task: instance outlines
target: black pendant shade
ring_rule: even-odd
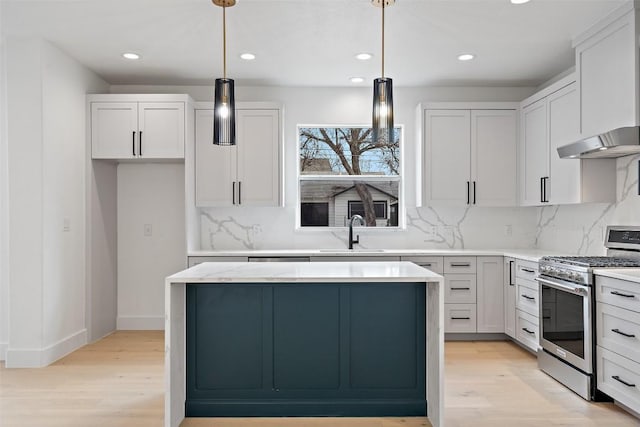
[[[235,108],[234,85],[234,79],[218,78],[215,82],[214,107],[214,123],[213,144],[218,145],[227,146],[236,145],[235,124]]]
[[[392,78],[376,78],[373,84],[373,104],[372,127],[372,138],[374,142],[392,142],[394,138],[394,118],[393,107],[392,82]]]

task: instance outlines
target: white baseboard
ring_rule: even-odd
[[[164,330],[165,324],[165,320],[164,316],[117,316],[117,330]]]
[[[8,346],[8,343],[6,342],[0,342],[0,361],[5,361],[6,359],[6,354]]]
[[[6,352],[6,362],[5,364],[7,368],[32,368],[45,367],[59,359],[83,346],[87,343],[87,330],[83,329],[60,340],[53,344],[41,349],[14,349],[8,348]]]

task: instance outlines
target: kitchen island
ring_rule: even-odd
[[[166,371],[165,427],[178,426],[185,416],[382,416],[388,415],[427,416],[433,426],[443,426],[443,297],[441,276],[408,262],[264,263],[230,263],[203,263],[168,277],[166,283],[165,367]]]

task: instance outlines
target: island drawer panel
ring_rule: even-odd
[[[187,384],[185,410],[187,416],[424,416],[427,412],[425,391],[426,345],[425,283],[287,283],[225,284],[187,284]]]

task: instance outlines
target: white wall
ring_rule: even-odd
[[[185,164],[155,163],[122,163],[118,165],[117,214],[117,228],[118,232],[117,255],[118,260],[117,329],[164,329],[164,277],[186,268],[185,205]],[[150,227],[147,234],[144,229]]]
[[[0,280],[0,361],[4,360],[8,342],[8,329],[9,313],[8,290],[8,238],[9,234],[8,217],[8,157],[6,109],[6,70],[5,49],[6,45],[4,35],[0,33],[0,237]],[[2,5],[0,5],[0,23],[2,20]]]
[[[7,57],[9,176],[9,211],[10,229],[9,250],[10,268],[9,346],[7,354],[7,366],[43,366],[86,343],[85,306],[86,174],[87,160],[85,126],[85,94],[108,90],[107,84],[93,73],[48,42],[35,39],[12,39],[7,39]]]

